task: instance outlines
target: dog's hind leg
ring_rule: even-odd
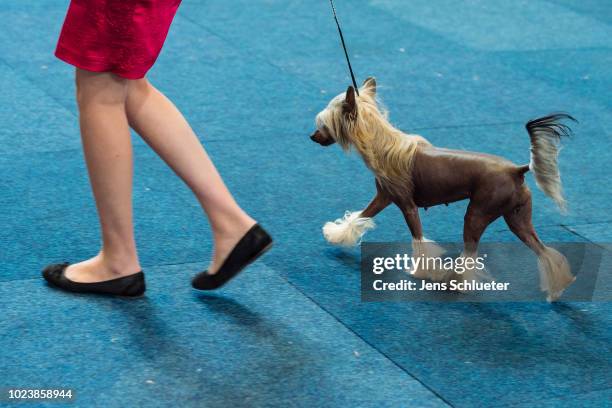
[[[486,211],[472,201],[469,205],[464,218],[464,228],[463,232],[464,248],[460,256],[463,260],[463,265],[456,264],[456,269],[453,278],[460,281],[487,280],[491,279],[485,269],[479,269],[475,267],[475,261],[467,262],[468,258],[475,260],[478,254],[478,245],[483,233],[489,225],[501,215],[494,212]]]
[[[538,267],[540,274],[540,286],[543,291],[547,292],[547,299],[549,302],[557,300],[568,286],[574,282],[575,278],[571,273],[569,264],[566,258],[556,250],[550,247],[545,246],[537,235],[532,223],[532,207],[531,194],[529,190],[526,186],[522,186],[519,195],[518,204],[510,211],[503,216],[510,229],[515,235],[531,249],[535,252],[538,257]]]
[[[434,281],[441,281],[446,278],[447,272],[436,262],[431,262],[427,263],[427,259],[435,259],[439,258],[446,251],[433,241],[424,238],[421,223],[417,206],[412,203],[398,205],[403,214],[412,236],[412,242],[413,258],[420,257],[421,259],[420,263],[410,272],[413,277],[423,279],[430,279]]]
[[[392,202],[389,198],[380,188],[377,183],[377,194],[367,207],[362,211],[351,212],[347,211],[344,217],[332,222],[327,222],[323,227],[323,234],[326,240],[332,244],[344,246],[353,246],[359,244],[363,235],[370,229],[374,228],[375,224],[372,218],[388,206]]]

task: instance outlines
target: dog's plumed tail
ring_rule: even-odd
[[[331,244],[345,246],[354,246],[359,244],[363,235],[369,230],[374,228],[375,224],[372,218],[361,217],[361,211],[353,212],[347,211],[343,218],[338,219],[333,222],[327,222],[322,228],[325,239]]]
[[[528,132],[531,140],[531,157],[529,169],[533,171],[537,186],[557,204],[562,212],[566,212],[566,203],[562,191],[562,187],[558,163],[558,156],[560,149],[560,137],[571,136],[571,129],[560,121],[565,120],[569,120],[576,121],[573,117],[565,113],[555,113],[547,116],[529,121],[526,126]]]

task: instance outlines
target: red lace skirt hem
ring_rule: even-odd
[[[182,0],[72,0],[59,38],[55,54],[60,59],[81,69],[97,72],[111,72],[129,79],[138,79],[144,77],[157,59],[162,48],[172,21]]]

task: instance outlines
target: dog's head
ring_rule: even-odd
[[[316,120],[316,131],[309,137],[315,142],[323,146],[328,146],[332,144],[337,143],[346,150],[350,147],[352,130],[359,116],[360,104],[364,103],[371,104],[376,104],[376,82],[374,78],[367,78],[360,89],[360,96],[356,94],[354,87],[349,86],[346,92],[339,95],[332,99],[326,108],[317,115]]]

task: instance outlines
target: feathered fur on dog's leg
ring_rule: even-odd
[[[412,244],[413,258],[422,258],[416,265],[414,270],[408,271],[413,277],[421,279],[429,279],[433,281],[442,281],[446,280],[448,273],[441,264],[441,258],[445,251],[443,248],[433,241],[424,237],[420,239],[413,239]]]
[[[353,212],[347,211],[343,217],[331,222],[327,222],[322,228],[325,239],[331,244],[343,246],[354,246],[359,244],[363,235],[369,230],[374,228],[375,224],[373,219],[369,217],[361,217],[362,211]]]
[[[375,228],[373,217],[389,205],[391,201],[377,182],[377,194],[363,211],[354,212],[347,211],[344,217],[333,222],[326,223],[323,227],[323,234],[326,240],[332,244],[346,246],[353,246],[359,244],[363,235],[370,229]]]
[[[570,266],[566,257],[553,248],[545,246],[538,256],[538,267],[540,274],[540,284],[541,290],[547,292],[547,301],[551,302],[557,300],[568,286],[577,279],[570,273]]]

